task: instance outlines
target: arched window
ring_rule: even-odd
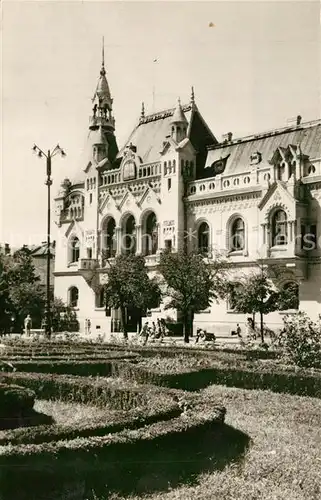
[[[230,239],[230,243],[229,247],[230,251],[240,251],[244,249],[245,245],[245,231],[244,222],[242,218],[238,216],[233,222],[231,226]]]
[[[103,308],[105,305],[105,292],[104,288],[101,288],[96,294],[96,307],[99,308]]]
[[[124,246],[122,251],[126,254],[135,254],[136,252],[136,225],[135,220],[133,215],[129,215],[127,218],[123,227],[123,234],[122,243]]]
[[[145,231],[143,237],[143,250],[145,255],[152,255],[156,254],[158,247],[158,234],[157,219],[155,213],[151,211],[148,215],[146,219],[146,224]]]
[[[68,302],[70,307],[77,307],[78,305],[78,301],[79,295],[78,288],[73,286],[69,289],[69,293]]]
[[[284,284],[281,290],[280,310],[297,309],[299,309],[299,286],[297,282],[292,281]]]
[[[283,245],[287,245],[287,217],[284,211],[280,209],[273,214],[272,221],[272,246]]]
[[[102,240],[103,258],[109,259],[115,256],[117,247],[116,234],[115,227],[116,229],[116,224],[115,220],[111,216],[105,223],[103,227],[102,234]]]
[[[198,248],[199,252],[204,253],[208,253],[209,249],[209,228],[208,223],[205,222],[201,223],[198,229]]]
[[[244,286],[240,283],[238,282],[234,282],[236,283],[233,283],[232,287],[228,295],[228,310],[236,312],[237,300],[240,295],[244,290]]]
[[[72,238],[70,242],[70,261],[71,263],[78,262],[80,255],[80,244],[79,240],[76,236],[72,237]]]

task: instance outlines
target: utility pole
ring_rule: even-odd
[[[51,336],[52,325],[51,318],[51,301],[50,278],[50,270],[51,256],[50,247],[51,243],[50,239],[51,225],[51,213],[50,192],[50,188],[52,184],[51,171],[51,159],[58,154],[65,158],[66,154],[62,148],[58,144],[52,151],[48,150],[46,155],[35,143],[32,149],[40,158],[45,157],[46,159],[46,178],[45,185],[47,185],[47,258],[46,281],[46,298],[45,321],[45,334],[50,340]]]

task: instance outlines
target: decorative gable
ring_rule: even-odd
[[[138,204],[142,209],[161,204],[161,202],[160,198],[159,198],[151,187],[148,187],[143,194]]]
[[[184,151],[184,152],[189,154],[194,155],[196,152],[189,138],[185,138],[177,145],[176,150],[177,151]]]
[[[105,196],[100,202],[99,211],[102,214],[104,211],[106,207],[108,211],[112,211],[119,210],[119,208],[115,200],[111,194],[109,193],[111,192],[107,192]]]
[[[84,234],[82,229],[76,220],[74,219],[69,225],[65,233],[65,237],[68,238],[72,232],[81,240],[83,238],[83,234]]]
[[[177,143],[173,140],[171,136],[169,136],[166,141],[163,142],[163,145],[161,151],[160,149],[160,153],[163,157],[165,155],[172,150],[174,150],[175,151],[177,147]]]
[[[272,184],[267,192],[259,204],[258,207],[265,219],[268,220],[270,212],[275,208],[279,208],[283,209],[291,220],[296,218],[296,207],[297,201],[283,186],[281,182],[277,181]]]
[[[129,208],[136,206],[138,206],[138,204],[135,198],[129,189],[128,189],[122,199],[118,206],[118,210],[122,210],[125,205]]]

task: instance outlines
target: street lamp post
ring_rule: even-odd
[[[51,218],[50,195],[50,186],[52,185],[51,172],[51,159],[58,154],[65,158],[66,154],[62,148],[58,144],[52,151],[48,150],[46,155],[35,143],[32,149],[40,158],[45,157],[46,159],[46,175],[47,175],[45,183],[47,186],[47,259],[46,282],[46,298],[45,321],[45,333],[48,338],[52,337],[51,336],[51,302],[50,279],[50,261],[51,257],[50,250],[50,230]]]

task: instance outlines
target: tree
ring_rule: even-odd
[[[79,323],[77,319],[77,315],[73,308],[65,304],[62,299],[58,298],[53,298],[51,311],[52,317],[51,317],[53,332],[74,332],[79,330]]]
[[[7,331],[13,326],[19,330],[22,328],[24,318],[27,314],[31,315],[35,323],[40,322],[44,309],[45,301],[44,292],[39,282],[40,280],[35,271],[30,252],[27,247],[23,247],[12,255],[0,255],[0,288],[1,326],[2,331]]]
[[[159,270],[165,281],[166,294],[169,298],[169,302],[165,306],[166,309],[176,309],[181,312],[183,321],[184,335],[184,341],[188,344],[190,334],[192,331],[194,314],[209,307],[212,301],[224,297],[227,292],[227,281],[226,272],[228,268],[228,263],[218,253],[215,257],[209,264],[202,255],[193,252],[188,254],[185,250],[176,253],[164,252],[161,256]]]
[[[284,310],[298,307],[297,286],[294,284],[288,287],[279,288],[271,279],[269,273],[268,268],[263,261],[257,261],[257,271],[245,277],[237,283],[237,286],[230,285],[230,298],[233,303],[233,309],[237,312],[247,314],[254,314],[258,313],[260,317],[260,331],[262,344],[264,341],[264,316],[269,313],[279,310]],[[282,270],[278,269],[278,273],[279,279],[282,275]]]
[[[126,313],[126,309],[134,307],[143,313],[147,309],[155,307],[159,304],[161,297],[161,292],[157,280],[149,278],[147,269],[144,257],[139,255],[120,255],[115,258],[114,263],[109,263],[107,270],[107,283],[105,286],[105,295],[106,305],[113,308],[120,309],[124,338],[128,339],[128,334]]]

